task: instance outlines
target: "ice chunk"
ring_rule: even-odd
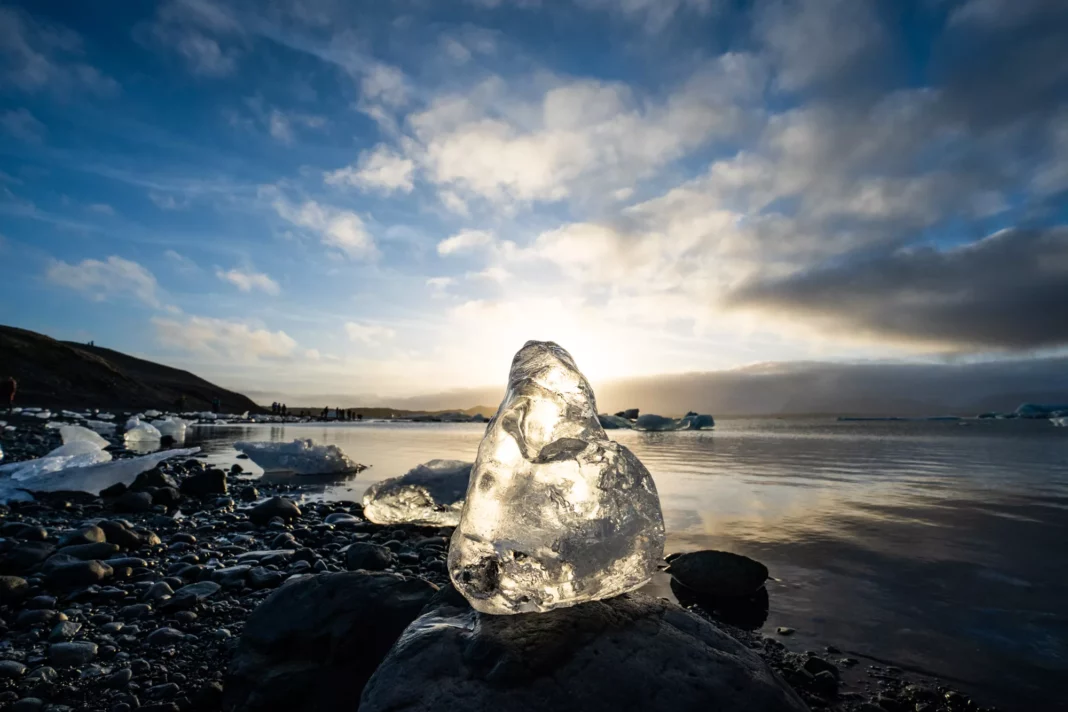
[[[314,445],[311,439],[299,439],[286,443],[266,441],[250,442],[246,441],[234,443],[234,447],[248,456],[255,463],[268,472],[292,472],[298,474],[322,474],[352,472],[364,468],[351,460],[337,445]]]
[[[136,416],[127,421],[124,436],[124,440],[128,443],[132,442],[157,441],[162,437],[160,431],[151,424],[140,421]]]
[[[110,443],[96,432],[88,428],[77,425],[62,425],[59,429],[63,443],[66,444],[76,441],[84,441],[95,444],[100,448],[108,447]]]
[[[634,424],[635,429],[643,431],[670,431],[679,429],[680,425],[679,421],[668,417],[652,414],[643,414],[638,418]]]
[[[616,429],[631,429],[633,426],[631,422],[624,418],[613,415],[603,414],[598,415],[598,419],[601,425],[605,430]]]
[[[101,449],[98,444],[81,440],[76,440],[60,446],[39,458],[0,466],[0,476],[7,476],[18,481],[28,480],[41,475],[55,472],[74,467],[83,467],[108,462],[112,459],[111,454]]]
[[[458,525],[473,463],[454,460],[435,459],[412,469],[404,475],[372,484],[364,494],[362,501],[364,515],[368,520],[380,524],[397,524],[406,523],[427,526],[454,526]]]
[[[144,416],[148,418],[159,418],[162,414],[160,411],[152,409],[145,411]]]
[[[110,413],[99,413],[97,416],[98,419],[107,420],[113,420],[115,417],[115,415]]]
[[[679,421],[679,429],[688,430],[702,430],[714,428],[715,423],[714,419],[711,415],[703,414],[695,414],[686,416]]]
[[[1068,427],[1068,416],[1062,416],[1050,418],[1051,423],[1055,426],[1060,427]]]
[[[117,428],[116,424],[98,420],[87,420],[84,424],[84,426],[100,433],[114,433]]]
[[[37,418],[42,419],[49,419],[52,417],[52,413],[48,410],[44,410],[39,412],[35,414]]]
[[[173,438],[177,442],[182,442],[185,438],[188,424],[185,420],[175,417],[169,417],[167,418],[153,421],[152,425],[159,431],[162,436],[168,436]]]
[[[453,535],[448,562],[452,582],[477,610],[492,614],[539,612],[614,596],[636,589],[648,581],[662,559],[665,533],[659,499],[650,473],[626,447],[608,439],[598,420],[593,391],[566,350],[553,343],[530,341],[516,355],[512,363],[507,392],[480,445],[459,525]]]
[[[38,472],[34,476],[18,480],[7,477],[0,477],[0,502],[29,499],[25,491],[43,492],[54,491],[83,491],[97,494],[104,489],[118,483],[129,484],[141,473],[157,466],[160,462],[173,457],[187,457],[200,452],[199,448],[169,450],[141,457],[124,459],[81,467],[70,467],[48,472]]]

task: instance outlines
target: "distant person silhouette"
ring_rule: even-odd
[[[17,382],[13,377],[9,377],[4,381],[0,383],[0,407],[7,407],[9,410],[14,407],[14,402],[17,389]]]
[[[216,397],[211,401],[212,412],[218,414],[220,411],[221,404],[220,399]]]
[[[287,408],[286,404],[282,403],[280,408],[281,414],[284,417],[288,416],[287,415]]]

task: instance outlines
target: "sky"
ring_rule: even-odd
[[[0,322],[181,366],[228,387],[283,398],[314,394],[378,400],[504,383],[511,357],[527,339],[552,339],[570,350],[591,380],[738,369],[773,363],[964,363],[1064,356],[1068,340],[1068,6],[1060,0],[279,0],[165,0],[149,2],[35,0],[0,4]]]

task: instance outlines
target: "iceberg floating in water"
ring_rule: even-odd
[[[124,434],[124,440],[128,443],[133,442],[156,441],[160,440],[162,436],[159,430],[151,424],[141,421],[136,416],[128,420],[126,424],[126,430]]]
[[[602,428],[606,430],[615,429],[633,429],[633,424],[628,420],[619,416],[604,414],[599,414],[598,419]]]
[[[1060,427],[1068,427],[1068,416],[1060,416],[1056,417],[1050,418],[1050,422],[1055,426]]]
[[[42,419],[49,419],[52,417],[52,413],[47,410],[36,412],[35,417]]]
[[[85,466],[74,466],[46,472],[38,471],[32,476],[18,480],[7,477],[0,477],[0,502],[31,499],[25,492],[82,491],[96,494],[117,483],[129,484],[140,474],[155,467],[166,459],[191,456],[199,452],[200,448],[169,450],[145,456],[125,459]],[[33,460],[14,464],[19,465],[37,462]]]
[[[400,524],[405,523],[426,526],[455,526],[459,523],[473,463],[454,460],[435,459],[412,469],[404,475],[372,484],[364,494],[362,501],[364,515],[368,520],[380,524]]]
[[[343,473],[361,470],[362,466],[354,462],[337,445],[314,445],[311,439],[298,439],[287,443],[264,441],[249,442],[245,441],[235,443],[234,447],[245,454],[266,472],[292,472],[300,475]]]
[[[183,441],[186,435],[188,424],[185,420],[173,416],[163,419],[155,420],[151,423],[159,432],[163,436],[168,436],[172,438],[177,442]]]
[[[83,441],[92,443],[101,448],[109,447],[110,443],[96,432],[88,428],[77,425],[62,425],[59,429],[63,443],[66,444],[77,441]]]
[[[665,531],[658,495],[650,473],[626,447],[608,439],[599,423],[593,391],[568,352],[554,343],[530,341],[514,356],[506,394],[479,447],[459,525],[453,534],[448,561],[449,574],[457,589],[482,613],[499,614],[541,612],[618,595],[645,585],[662,561]]]
[[[675,430],[679,429],[679,423],[674,419],[668,417],[652,414],[643,414],[635,421],[634,428],[637,430],[654,432]]]
[[[93,430],[99,433],[114,433],[117,428],[116,424],[98,420],[86,420],[84,426]]]

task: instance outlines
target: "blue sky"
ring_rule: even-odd
[[[528,338],[558,340],[595,381],[628,375],[714,370],[770,361],[984,359],[1063,352],[1068,326],[1057,314],[1068,294],[1068,110],[1065,7],[1054,0],[758,0],[400,0],[390,3],[331,0],[68,2],[0,3],[0,322],[112,347],[194,370],[234,388],[298,399],[304,394],[389,398],[499,382],[514,351]]]

